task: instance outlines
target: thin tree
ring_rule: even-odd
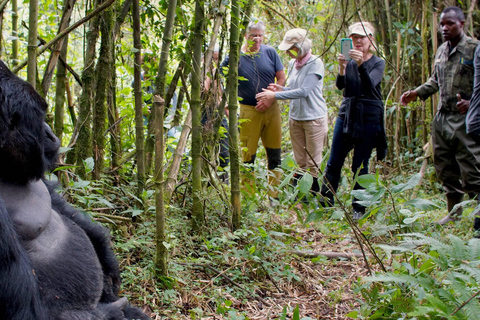
[[[88,26],[88,30],[86,34],[86,47],[84,59],[84,66],[82,75],[83,89],[79,101],[79,112],[78,114],[79,130],[77,142],[75,148],[76,163],[78,167],[76,171],[79,176],[84,179],[86,178],[86,172],[83,161],[92,156],[91,137],[92,106],[95,89],[95,59],[96,45],[99,34],[99,16],[95,15],[90,21]]]
[[[238,121],[238,117],[237,113],[238,107],[238,101],[237,97],[238,91],[238,68],[241,40],[242,36],[238,27],[241,21],[240,16],[239,2],[236,0],[232,0],[230,32],[229,71],[227,81],[227,88],[229,116],[229,124],[230,146],[229,150],[230,162],[231,187],[232,219],[232,225],[234,230],[239,228],[241,224],[240,173],[239,146]],[[253,0],[247,0],[247,4],[244,6],[245,10],[245,18],[242,24],[246,25],[249,21],[250,13],[253,6]]]
[[[37,38],[38,16],[38,0],[30,0],[29,9],[29,19],[28,42],[28,52],[27,75],[27,80],[35,89],[36,85],[36,69],[37,65],[36,61],[37,53]]]
[[[105,145],[106,141],[105,134],[107,114],[107,108],[106,103],[107,93],[111,86],[112,76],[112,60],[113,54],[112,50],[113,34],[113,26],[114,22],[113,15],[113,8],[111,7],[103,11],[100,25],[101,37],[100,49],[96,71],[96,91],[94,100],[93,115],[93,132],[92,137],[94,161],[93,179],[99,180],[102,172],[103,172],[104,164]]]
[[[140,11],[139,0],[134,0],[132,6],[133,32],[133,40],[135,52],[134,55],[134,94],[135,116],[136,149],[137,171],[137,196],[140,196],[144,189],[145,179],[145,160],[144,137],[143,104],[142,96],[141,71],[142,60],[141,53],[140,19]]]
[[[55,106],[54,123],[54,134],[62,141],[64,121],[65,100],[66,88],[66,82],[68,81],[66,64],[62,63],[67,61],[68,43],[68,35],[66,35],[61,43],[63,45],[56,47],[61,49],[59,54],[59,58],[63,62],[58,64],[57,68],[56,79]],[[72,12],[75,0],[64,0],[64,9],[59,29],[64,28],[70,23],[71,14],[67,14],[67,12]],[[47,92],[48,88],[42,86],[44,91]],[[43,84],[46,80],[46,76],[45,74],[42,83]],[[51,54],[49,63],[53,58],[53,54]],[[63,23],[65,19],[67,19],[67,23]]]
[[[12,42],[12,53],[11,57],[12,61],[12,66],[15,66],[18,62],[18,9],[18,0],[11,0],[12,10],[12,34],[14,38]]]
[[[64,63],[59,63],[57,67],[56,78],[55,108],[54,121],[54,132],[57,137],[62,141],[64,121],[65,99],[66,101],[66,83],[68,80],[66,72],[66,67]],[[60,57],[65,61],[67,61],[68,40],[68,36],[66,36],[60,53]]]
[[[153,108],[156,132],[155,137],[155,155],[155,172],[156,208],[156,259],[155,263],[158,274],[165,277],[168,273],[167,262],[168,252],[165,243],[166,239],[165,222],[164,194],[163,185],[164,180],[163,173],[163,156],[164,152],[163,131],[163,111],[165,92],[166,70],[168,61],[170,45],[172,41],[173,29],[177,0],[170,0],[168,6],[162,42],[162,49],[160,57],[158,73],[155,80],[154,103]]]
[[[122,157],[122,134],[121,127],[119,126],[120,118],[116,102],[116,67],[115,63],[116,59],[116,44],[120,31],[121,26],[124,22],[132,6],[133,0],[125,0],[121,6],[117,5],[116,14],[116,19],[113,31],[113,39],[111,42],[112,57],[111,62],[112,77],[110,82],[110,86],[107,90],[107,96],[108,118],[110,138],[110,147],[111,161],[110,165],[111,169],[115,174],[116,182],[119,181],[118,173],[117,169],[121,166],[120,164]]]
[[[201,63],[202,65],[202,50],[204,38],[204,1],[196,1],[195,12],[194,37],[193,58],[193,66],[191,84],[191,98],[192,120],[192,197],[193,201],[192,212],[192,227],[194,231],[198,231],[204,224],[204,216],[202,198],[202,131],[201,118],[202,114],[201,109],[201,88],[203,81]]]

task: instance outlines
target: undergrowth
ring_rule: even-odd
[[[75,179],[62,191],[70,201],[112,230],[114,248],[121,262],[124,295],[151,314],[153,319],[249,319],[249,309],[271,309],[268,319],[442,319],[475,319],[472,315],[480,314],[480,306],[477,299],[480,277],[479,265],[480,243],[472,238],[471,223],[475,203],[467,201],[461,204],[465,207],[462,221],[443,228],[431,224],[446,211],[442,196],[433,192],[428,181],[418,185],[422,177],[415,172],[390,179],[385,168],[375,168],[382,173],[356,178],[365,190],[351,190],[355,176],[350,171],[344,176],[338,194],[341,205],[328,209],[319,208],[315,198],[308,192],[312,179],[307,173],[294,189],[289,183],[295,169],[295,162],[287,156],[282,167],[284,179],[279,188],[281,192],[276,206],[271,206],[267,194],[267,173],[259,163],[255,168],[256,185],[255,194],[242,193],[242,228],[232,232],[229,221],[229,205],[224,201],[229,185],[216,188],[205,186],[205,229],[194,235],[190,228],[190,192],[188,182],[177,188],[172,200],[166,207],[167,214],[169,261],[169,277],[157,279],[154,268],[155,243],[154,194],[148,187],[140,199],[135,196],[136,185],[127,181],[117,188],[110,176],[98,182],[88,182]],[[352,194],[368,207],[366,216],[357,223],[366,240],[373,245],[374,252],[366,251],[372,274],[360,257],[352,262],[298,254],[322,247],[361,254],[360,247],[347,221]],[[315,312],[304,310],[296,300],[315,292],[320,299]],[[385,266],[387,273],[370,257],[375,253]],[[352,279],[351,272],[357,272],[358,276]],[[295,297],[288,297],[294,291]]]

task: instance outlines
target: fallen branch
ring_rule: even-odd
[[[305,251],[299,251],[293,250],[295,251],[289,251],[289,253],[308,258],[313,258],[321,256],[325,256],[329,259],[333,259],[344,258],[350,260],[353,258],[361,258],[364,256],[360,253],[355,253],[335,252],[329,251],[325,252]]]
[[[113,220],[117,220],[121,221],[130,222],[132,221],[132,219],[128,217],[124,217],[108,214],[103,213],[99,212],[96,212],[95,215]],[[100,208],[96,209],[91,209],[92,211],[96,211],[104,209],[105,208]],[[110,209],[112,208],[107,208]]]
[[[179,264],[186,265],[190,265],[194,267],[198,267],[200,268],[207,269],[214,272],[216,274],[224,279],[231,284],[242,290],[244,292],[248,294],[250,294],[250,292],[231,279],[222,272],[207,264],[189,263],[181,263]],[[271,305],[270,303],[266,301],[257,294],[255,294],[255,298],[261,302],[265,305],[270,307]]]

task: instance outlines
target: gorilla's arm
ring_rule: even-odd
[[[6,209],[4,202],[0,198],[0,300],[0,319],[19,320],[49,320],[49,317],[41,300],[37,280],[30,260],[20,243],[10,217]]]
[[[104,287],[101,302],[113,302],[118,300],[118,294],[120,289],[121,281],[118,261],[115,256],[110,244],[110,236],[107,228],[93,222],[90,218],[67,203],[64,198],[55,191],[56,183],[50,181],[44,180],[50,194],[52,202],[52,208],[60,214],[75,222],[79,227],[83,229],[91,241],[102,267],[104,275]]]
[[[82,228],[90,239],[93,245],[102,266],[104,274],[104,285],[101,302],[107,305],[114,302],[119,304],[118,295],[120,289],[121,281],[118,261],[115,256],[110,244],[110,236],[107,228],[95,223],[87,216],[74,208],[60,195],[55,191],[56,183],[50,181],[44,180],[51,196],[53,209],[62,215],[73,221]],[[150,320],[151,318],[145,315],[140,309],[128,304],[122,308],[126,319],[133,319]]]

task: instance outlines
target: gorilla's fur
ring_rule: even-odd
[[[54,167],[60,143],[44,120],[47,104],[30,85],[16,76],[0,60],[0,319],[19,320],[103,320],[150,319],[138,309],[128,305],[127,299],[118,297],[121,281],[118,263],[111,248],[108,230],[73,208],[55,190],[55,184],[42,179],[45,171]]]

